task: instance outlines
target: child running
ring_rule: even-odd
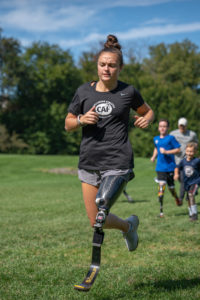
[[[176,166],[175,162],[174,155],[180,152],[180,145],[174,137],[168,134],[169,125],[169,121],[165,119],[160,119],[158,130],[161,135],[154,137],[154,143],[155,147],[151,159],[152,162],[154,162],[157,156],[157,161],[156,168],[157,176],[156,181],[158,184],[158,200],[160,204],[160,213],[159,217],[164,217],[163,210],[163,201],[166,184],[168,185],[169,190],[174,198],[178,207],[182,204],[179,199],[176,192],[174,184],[174,170]]]
[[[191,142],[187,144],[186,149],[186,157],[182,159],[180,163],[175,169],[174,179],[177,180],[179,179],[179,175],[181,171],[183,171],[183,175],[184,187],[187,193],[189,215],[190,221],[196,221],[198,218],[197,206],[195,202],[195,196],[197,193],[198,188],[200,184],[200,159],[195,157],[195,154],[197,150],[197,144],[193,142]]]

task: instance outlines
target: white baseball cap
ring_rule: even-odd
[[[187,119],[183,117],[179,119],[178,122],[178,126],[183,125],[183,126],[187,126]]]

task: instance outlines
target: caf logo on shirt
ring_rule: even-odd
[[[100,100],[102,101],[99,101],[94,104],[95,108],[95,111],[98,113],[99,117],[103,118],[107,118],[110,117],[112,112],[115,107],[115,106],[112,102],[104,100]]]
[[[194,171],[193,167],[189,166],[185,166],[184,168],[185,174],[187,177],[191,177],[193,175]]]

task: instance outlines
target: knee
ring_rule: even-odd
[[[165,189],[165,185],[160,184],[158,187],[158,196],[163,196]]]
[[[188,197],[191,198],[193,197],[193,193],[192,192],[188,192]]]

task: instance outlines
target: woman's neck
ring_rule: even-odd
[[[118,82],[111,83],[107,83],[100,81],[98,81],[96,85],[96,91],[103,92],[108,92],[115,89],[117,87],[118,83]]]

